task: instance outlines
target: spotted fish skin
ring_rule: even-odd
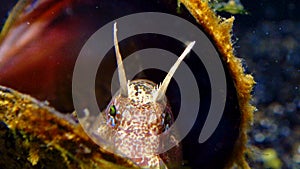
[[[130,81],[127,81],[126,75],[118,43],[117,34],[117,23],[115,22],[113,26],[113,33],[116,57],[118,67],[118,71],[120,86],[119,92],[114,96],[105,111],[99,115],[96,125],[100,125],[92,132],[96,132],[97,137],[108,145],[109,149],[124,156],[129,158],[138,165],[143,168],[152,168],[157,169],[164,168],[168,168],[160,157],[160,152],[164,150],[165,146],[163,140],[167,140],[179,145],[175,135],[167,132],[174,120],[167,100],[165,94],[171,79],[179,65],[187,54],[190,52],[195,43],[195,41],[188,44],[186,48],[172,67],[160,86],[148,80],[142,79]],[[171,158],[165,156],[166,153],[162,153],[162,157],[170,164]],[[175,153],[173,154],[176,156],[181,153]],[[176,160],[176,163],[180,162],[182,160]],[[102,122],[106,120],[106,124]],[[180,146],[174,146],[177,148]]]
[[[139,166],[143,168],[167,168],[160,156],[156,152],[162,147],[159,135],[167,134],[168,129],[173,121],[173,118],[171,110],[166,101],[160,102],[153,102],[153,96],[158,88],[156,84],[147,80],[142,79],[131,81],[128,86],[129,95],[126,98],[119,95],[114,96],[104,112],[106,123],[107,124],[105,133],[99,135],[104,135],[107,139],[114,143],[114,149],[129,158]],[[112,106],[115,110],[115,113],[111,113]],[[103,131],[103,127],[99,129],[99,133]]]

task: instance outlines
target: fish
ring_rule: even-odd
[[[108,142],[112,143],[114,151],[119,152],[126,157],[130,158],[137,165],[142,168],[164,169],[168,168],[162,158],[157,153],[161,147],[162,148],[160,135],[164,136],[168,135],[168,131],[174,120],[171,109],[165,94],[167,88],[173,75],[186,55],[190,52],[196,41],[189,43],[184,51],[172,67],[163,81],[160,86],[151,81],[146,79],[136,79],[131,81],[127,81],[125,70],[123,65],[117,38],[117,27],[115,22],[114,27],[114,43],[116,56],[117,60],[120,88],[102,113],[98,116],[98,121],[94,127],[95,133]],[[107,122],[103,125],[99,125],[103,120]]]

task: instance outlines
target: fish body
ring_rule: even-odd
[[[170,108],[168,104],[166,104],[166,100],[162,102],[153,102],[153,96],[157,90],[157,85],[153,82],[143,79],[134,80],[129,83],[128,89],[129,93],[128,97],[123,97],[122,95],[118,94],[114,96],[104,112],[103,112],[108,126],[105,133],[109,133],[108,139],[114,143],[114,149],[119,152],[128,157],[139,166],[143,168],[167,168],[162,159],[157,153],[162,146],[160,140],[162,135],[166,135],[169,127],[173,121],[173,116]],[[99,134],[104,129],[99,129]]]
[[[179,65],[187,54],[190,52],[195,43],[195,40],[189,44],[175,63],[171,68],[161,85],[157,85],[153,82],[145,79],[142,79],[127,81],[126,75],[118,43],[117,34],[117,23],[114,23],[113,32],[115,50],[118,67],[118,71],[120,86],[119,92],[114,96],[104,112],[100,114],[93,128],[96,132],[95,133],[100,140],[109,144],[109,149],[124,156],[129,158],[139,166],[143,168],[151,168],[155,169],[168,168],[167,166],[160,157],[160,150],[164,150],[164,147],[162,139],[169,139],[178,145],[178,142],[173,135],[168,135],[168,130],[174,120],[172,114],[171,110],[165,95],[166,91],[171,79]],[[163,157],[169,164],[172,158],[167,157]],[[174,155],[179,155],[178,151],[175,151]],[[179,146],[175,146],[175,148],[179,148]],[[161,156],[165,156],[164,152]]]

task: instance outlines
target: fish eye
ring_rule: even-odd
[[[166,123],[170,123],[172,119],[170,114],[168,112],[165,117],[165,121]]]
[[[109,114],[112,116],[115,116],[116,114],[116,109],[115,105],[111,105],[113,106],[110,106]]]

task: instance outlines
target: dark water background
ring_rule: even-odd
[[[300,169],[300,0],[243,0],[242,3],[250,15],[235,15],[236,18],[233,30],[233,40],[236,51],[236,55],[243,60],[246,72],[250,73],[254,76],[257,83],[254,89],[254,97],[252,102],[259,109],[255,113],[255,120],[253,126],[253,130],[249,133],[250,139],[250,144],[254,145],[252,159],[250,163],[253,168],[273,168]],[[0,2],[0,25],[2,27],[10,9],[15,4],[16,0],[8,0]],[[222,16],[229,17],[230,15],[225,13],[221,13]]]
[[[253,168],[279,168],[300,169],[300,9],[300,1],[292,0],[270,1],[264,0],[242,1],[245,7],[250,13],[250,15],[236,16],[236,20],[233,31],[234,35],[237,39],[235,44],[237,57],[243,58],[247,72],[253,74],[257,83],[254,89],[254,96],[253,103],[257,106],[258,110],[254,115],[255,119],[253,129],[250,133],[250,143],[260,149],[253,150],[257,160],[252,163]],[[283,165],[274,165],[279,162]]]

